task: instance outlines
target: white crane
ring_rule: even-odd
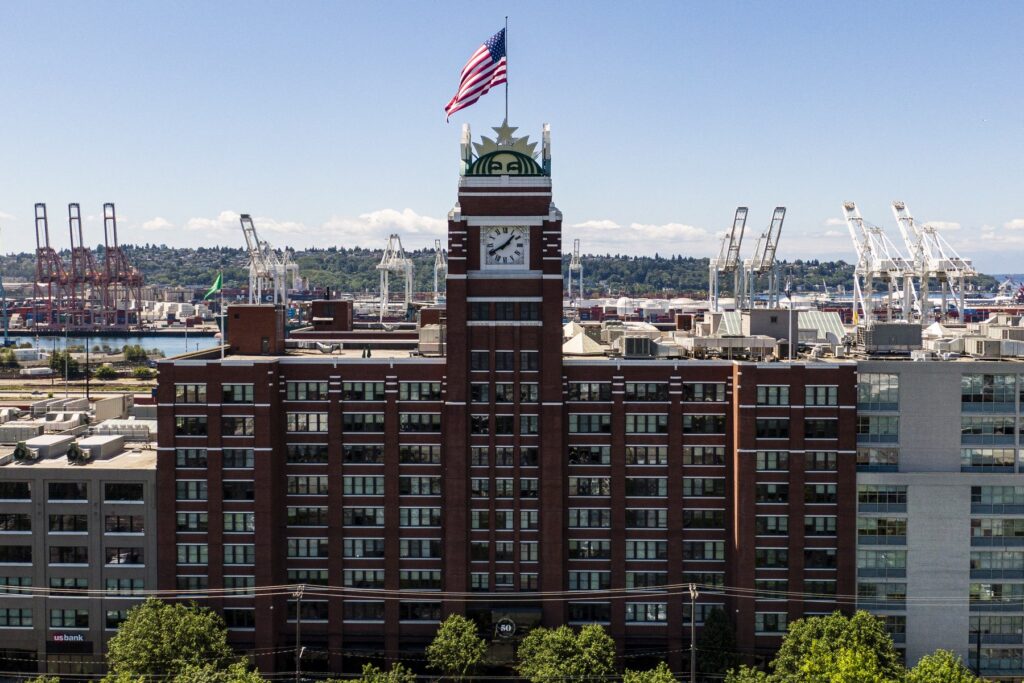
[[[446,250],[442,248],[442,244],[440,239],[435,239],[435,245],[434,249],[435,253],[434,270],[434,298],[435,304],[440,303],[441,298],[439,284],[447,276],[448,270],[448,259]]]
[[[275,250],[258,236],[250,214],[241,214],[240,219],[249,258],[249,304],[262,303],[265,290],[273,293],[273,303],[288,306],[288,287],[287,278],[289,270],[289,258]]]
[[[888,293],[886,311],[886,321],[892,321],[894,294],[900,289],[902,280],[903,300],[903,315],[909,317],[912,313],[913,301],[916,297],[913,284],[914,266],[899,250],[881,228],[865,222],[854,202],[844,202],[842,208],[858,258],[854,272],[854,315],[856,321],[858,308],[865,326],[871,326],[874,322],[873,308],[874,278],[884,278],[888,284]]]
[[[740,262],[739,255],[744,232],[748,209],[744,207],[738,207],[734,217],[734,222],[729,233],[723,237],[721,250],[718,257],[710,261],[709,268],[709,298],[712,311],[719,311],[719,289],[721,276],[734,274],[734,295],[738,301],[742,296],[742,270],[739,266]]]
[[[904,201],[892,201],[892,210],[912,260],[915,271],[920,283],[921,319],[923,327],[930,323],[928,312],[930,308],[928,293],[931,278],[936,278],[941,285],[941,316],[945,319],[947,312],[947,296],[952,293],[961,319],[964,313],[965,279],[977,274],[971,261],[960,256],[956,251],[932,225],[916,223]]]
[[[746,273],[746,305],[753,308],[753,301],[759,277],[768,274],[767,307],[776,308],[779,304],[779,281],[780,277],[776,260],[776,254],[780,235],[786,212],[786,207],[775,207],[770,225],[758,239],[753,257],[744,261],[744,269]]]
[[[583,300],[583,267],[580,255],[580,239],[574,239],[573,250],[568,267],[568,282],[567,293],[570,304],[574,304],[579,300]],[[578,300],[574,295],[574,274],[575,272],[576,289]]]
[[[390,275],[393,273],[405,276],[405,290],[403,312],[407,313],[412,301],[413,271],[413,261],[405,255],[399,235],[393,233],[389,238],[384,253],[380,262],[376,267],[380,272],[380,322],[383,323],[385,317],[388,313],[390,304]]]

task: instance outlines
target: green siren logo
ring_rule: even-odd
[[[476,159],[466,158],[468,150],[464,139],[463,148],[464,160],[466,164],[466,175],[475,176],[548,176],[548,170],[536,161],[536,152],[537,142],[529,142],[529,136],[516,138],[512,135],[518,128],[509,126],[506,119],[500,127],[492,128],[497,133],[496,140],[481,135],[481,143],[472,143],[476,151]]]

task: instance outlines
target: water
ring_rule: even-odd
[[[184,337],[157,335],[142,335],[140,336],[112,337],[102,337],[68,336],[67,343],[71,346],[84,346],[88,343],[89,348],[106,345],[118,352],[124,345],[141,345],[145,350],[157,349],[163,352],[164,356],[168,357],[185,353],[187,340],[187,351],[195,351],[210,348],[217,345],[218,340],[211,336],[194,336]],[[40,337],[37,345],[45,350],[64,349],[66,337],[60,336]],[[36,343],[36,338],[27,336],[11,336],[12,341],[16,344]]]

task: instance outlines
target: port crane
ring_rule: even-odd
[[[144,278],[141,272],[131,264],[119,243],[115,205],[106,202],[103,206],[104,222],[104,270],[101,277],[104,293],[104,307],[108,325],[118,325],[118,312],[123,303],[124,315],[123,324],[128,327],[134,322],[139,322],[139,311],[141,303]]]
[[[579,300],[583,300],[583,266],[580,254],[580,240],[574,238],[573,249],[568,268],[568,282],[567,293],[570,304],[574,304]],[[574,297],[574,278],[576,283],[576,290],[578,298]]]
[[[244,236],[249,257],[249,304],[262,303],[265,291],[272,294],[272,303],[287,305],[288,297],[287,275],[289,271],[288,258],[275,250],[257,234],[251,216],[247,214],[241,214],[240,221]]]
[[[40,299],[45,297],[47,304],[45,315],[45,325],[61,322],[55,319],[55,311],[61,307],[68,297],[68,276],[62,260],[50,243],[46,203],[35,203],[36,266],[36,273],[34,291],[34,308]],[[40,313],[34,309],[33,324],[38,326]],[[56,298],[58,305],[53,304]]]
[[[442,246],[441,239],[435,239],[434,250],[435,255],[434,268],[434,300],[435,304],[440,303],[440,282],[446,278],[448,271],[448,259],[447,252]]]
[[[382,259],[376,268],[380,273],[380,295],[379,320],[382,325],[390,307],[390,278],[391,274],[403,276],[405,285],[403,312],[407,313],[412,302],[413,272],[413,262],[404,252],[399,235],[390,234]]]
[[[758,238],[753,257],[744,261],[746,288],[745,300],[748,307],[753,308],[757,285],[760,278],[767,275],[768,279],[767,298],[767,308],[775,308],[779,307],[779,287],[780,275],[776,258],[778,244],[786,212],[786,207],[775,207],[771,222],[765,232]]]
[[[68,272],[68,286],[71,296],[69,303],[70,323],[73,327],[81,327],[95,323],[95,314],[101,306],[97,294],[102,291],[103,279],[90,249],[84,243],[79,203],[70,203],[68,207],[69,230],[71,247],[70,268]]]
[[[875,323],[873,305],[875,279],[884,279],[889,286],[886,307],[886,321],[892,321],[894,296],[902,285],[902,312],[905,317],[911,316],[916,295],[913,284],[914,268],[912,262],[902,255],[899,250],[880,227],[866,223],[854,202],[843,202],[842,209],[857,255],[854,271],[854,319],[859,317],[867,328]]]
[[[738,300],[742,298],[743,284],[743,275],[739,255],[745,228],[748,209],[742,206],[737,208],[731,230],[723,237],[719,256],[711,260],[709,264],[709,298],[712,311],[720,311],[719,302],[720,282],[723,276],[734,275],[734,297]]]
[[[965,280],[978,274],[971,261],[960,256],[944,237],[931,225],[917,223],[904,202],[896,200],[891,206],[904,242],[910,254],[914,270],[919,280],[921,307],[921,322],[924,327],[931,323],[928,312],[930,308],[928,295],[931,278],[935,278],[941,286],[941,315],[944,320],[947,314],[947,296],[952,295],[962,321],[964,312]]]

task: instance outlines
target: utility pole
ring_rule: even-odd
[[[690,582],[689,591],[691,612],[690,635],[690,683],[696,683],[696,613],[695,609],[696,605],[696,601],[699,595],[696,584]]]
[[[304,584],[300,584],[297,588],[296,592],[293,594],[296,599],[296,623],[295,654],[296,660],[295,679],[295,683],[299,683],[301,679],[301,659],[304,648],[301,647],[301,605],[304,589]]]

